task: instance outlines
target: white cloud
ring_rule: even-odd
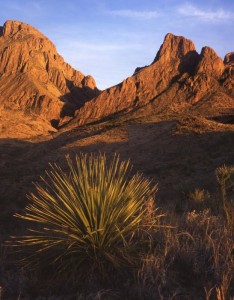
[[[128,9],[130,10],[110,10],[106,12],[112,15],[122,17],[133,18],[143,20],[148,20],[156,18],[157,18],[162,15],[161,14],[159,11],[140,11],[132,10]]]
[[[178,10],[179,13],[185,16],[196,17],[202,20],[207,21],[225,21],[234,20],[234,14],[230,12],[226,11],[222,10],[224,9],[212,10],[207,10],[201,9],[192,5],[187,3],[179,7]]]

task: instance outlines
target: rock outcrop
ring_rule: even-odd
[[[233,52],[226,54],[224,59],[224,63],[227,64],[233,65],[234,63],[234,52]]]
[[[219,57],[218,56],[212,48],[208,47],[203,47],[201,53],[199,62],[197,68],[196,73],[204,73],[213,77],[219,78],[222,74],[224,70],[224,64],[221,58]]]
[[[40,115],[49,121],[57,120],[66,115],[72,115],[75,109],[79,108],[87,101],[98,95],[99,91],[96,86],[94,79],[90,76],[86,76],[80,72],[72,68],[69,64],[65,63],[63,59],[57,52],[53,43],[40,32],[36,29],[29,25],[18,21],[8,21],[0,29],[0,92],[2,100],[0,106],[10,110],[18,110],[22,111],[26,114],[35,114]]]
[[[180,36],[176,36],[170,33],[165,36],[164,41],[151,65],[141,68],[137,68],[132,76],[128,78],[118,85],[104,91],[97,97],[76,111],[75,118],[72,124],[80,124],[87,123],[104,118],[117,113],[131,112],[136,109],[149,105],[152,113],[159,113],[165,111],[181,112],[186,110],[190,110],[208,113],[213,110],[234,108],[233,91],[233,69],[232,65],[233,57],[233,53],[228,54],[223,62],[213,49],[206,47],[202,49],[201,54],[198,54],[192,41]]]

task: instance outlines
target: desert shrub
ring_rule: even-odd
[[[211,195],[208,190],[203,189],[199,188],[192,188],[189,186],[187,186],[180,190],[179,188],[179,193],[182,195],[174,200],[175,204],[175,211],[179,213],[183,213],[187,211],[191,211],[195,210],[197,211],[201,211],[207,208],[211,208],[213,211],[217,211],[217,201]]]
[[[118,156],[114,157],[112,161],[108,164],[105,156],[101,154],[97,156],[93,155],[82,155],[76,156],[74,162],[67,156],[68,173],[55,164],[50,164],[51,170],[46,172],[46,178],[41,177],[43,184],[35,184],[36,192],[28,195],[30,203],[22,214],[16,214],[15,216],[25,221],[30,229],[28,235],[16,237],[16,245],[21,246],[25,256],[23,260],[27,267],[34,269],[52,269],[54,274],[75,280],[82,277],[91,279],[96,274],[106,279],[111,278],[112,270],[130,270],[136,264],[141,253],[147,245],[152,228],[157,226],[157,221],[160,216],[152,206],[152,200],[155,196],[157,186],[151,186],[151,182],[138,173],[130,178],[130,166],[129,161],[121,162]]]
[[[216,169],[216,176],[220,189],[220,194],[222,207],[225,217],[228,226],[229,226],[234,229],[234,177],[234,165],[232,166],[227,166],[225,165]]]
[[[196,189],[192,192],[190,192],[189,197],[190,200],[196,203],[201,203],[205,201],[207,197],[207,192],[203,189]]]

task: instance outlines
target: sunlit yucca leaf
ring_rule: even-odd
[[[18,214],[14,216],[28,221],[30,234],[22,237],[17,237],[17,244],[22,246],[27,256],[28,265],[34,268],[39,267],[54,266],[57,273],[75,277],[82,275],[84,268],[88,273],[91,269],[100,271],[102,275],[110,269],[117,268],[131,264],[136,260],[139,241],[137,237],[141,231],[146,232],[156,224],[157,218],[143,222],[147,215],[147,202],[155,197],[156,186],[152,187],[150,181],[137,174],[129,179],[130,168],[128,160],[122,163],[117,155],[108,165],[105,155],[87,155],[82,154],[73,161],[67,155],[68,172],[63,171],[57,164],[50,164],[51,170],[46,172],[46,177],[42,179],[43,185],[35,184],[37,193],[33,193],[28,196],[30,203],[23,214]]]

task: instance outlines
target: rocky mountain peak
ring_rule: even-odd
[[[64,60],[61,55],[57,54],[56,48],[52,42],[38,30],[24,22],[7,20],[2,28],[2,36],[0,33],[0,93],[4,101],[4,106],[13,109],[25,111],[42,115],[48,120],[59,120],[60,116],[72,115],[75,109],[81,106],[87,101],[98,95],[99,91],[96,86],[95,81],[91,76],[86,76],[82,73],[74,69],[68,64]]]
[[[36,29],[33,27],[27,24],[20,21],[13,20],[9,20],[5,22],[3,28],[3,35],[5,38],[10,37],[12,37],[20,33],[25,35],[26,34],[35,34],[40,35],[44,37],[44,35]]]
[[[213,110],[217,110],[224,107],[228,108],[233,106],[232,93],[233,95],[233,73],[229,65],[225,67],[223,61],[215,52],[212,48],[204,47],[199,55],[196,51],[194,44],[191,40],[168,33],[165,38],[152,64],[141,68],[137,68],[132,76],[123,81],[122,83],[102,92],[99,96],[86,103],[82,108],[77,110],[74,119],[69,126],[76,126],[79,124],[87,123],[92,120],[105,118],[118,112],[132,112],[143,108],[151,113],[160,113],[168,111],[177,112],[192,110],[197,108],[201,111],[207,112]],[[226,56],[226,62],[230,62],[233,58],[232,53]],[[219,100],[222,96],[222,101]]]
[[[222,60],[216,53],[212,48],[205,46],[207,47],[203,47],[201,52],[199,62],[196,71],[198,73],[205,73],[211,76],[219,78],[218,77],[223,73],[224,69],[224,64]]]
[[[159,50],[154,61],[155,62],[160,60],[163,64],[169,62],[174,59],[180,59],[185,56],[189,53],[192,52],[196,52],[194,44],[191,40],[187,39],[182,36],[177,36],[170,33],[168,33],[165,37],[164,41]]]
[[[19,21],[9,20],[4,23],[2,31],[2,43],[8,41],[8,43],[11,47],[15,42],[19,48],[23,48],[24,56],[28,53],[32,53],[36,51],[45,52],[50,52],[53,56],[57,52],[54,44],[44,35],[38,30],[32,26],[28,24]]]

